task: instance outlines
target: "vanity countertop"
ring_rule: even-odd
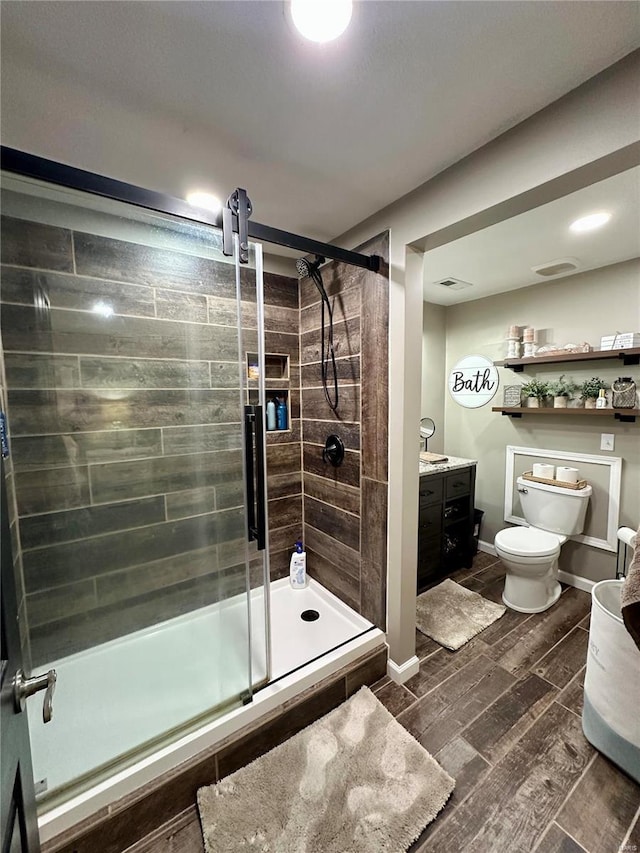
[[[449,472],[449,471],[470,466],[471,465],[477,465],[477,460],[467,459],[459,457],[449,456],[447,462],[435,463],[427,463],[419,460],[419,472],[421,477],[431,475],[437,473]]]

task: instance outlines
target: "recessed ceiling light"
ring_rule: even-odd
[[[580,262],[574,258],[563,258],[556,259],[538,266],[531,267],[532,272],[545,277],[549,277],[572,271],[578,269]]]
[[[579,233],[590,231],[599,228],[608,222],[611,217],[611,214],[606,212],[598,212],[575,220],[570,226],[570,230]]]
[[[186,201],[193,206],[215,212],[221,211],[222,203],[218,198],[212,194],[200,191],[194,191],[186,195]]]
[[[305,38],[318,43],[328,42],[340,36],[346,29],[351,19],[352,13],[352,0],[291,0],[291,16],[296,27]]]

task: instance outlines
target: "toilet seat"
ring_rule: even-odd
[[[552,533],[529,527],[515,527],[501,530],[495,536],[495,546],[508,555],[528,559],[533,559],[554,556],[559,554],[561,545],[565,538]]]

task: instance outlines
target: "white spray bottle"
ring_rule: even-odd
[[[306,587],[306,553],[303,549],[303,544],[300,540],[295,543],[295,550],[291,557],[290,564],[290,584],[293,589],[301,589]]]

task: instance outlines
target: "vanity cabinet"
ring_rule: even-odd
[[[452,470],[421,474],[419,490],[418,560],[417,589],[419,593],[441,578],[462,567],[470,567],[474,556],[474,510],[476,465],[471,464]]]

